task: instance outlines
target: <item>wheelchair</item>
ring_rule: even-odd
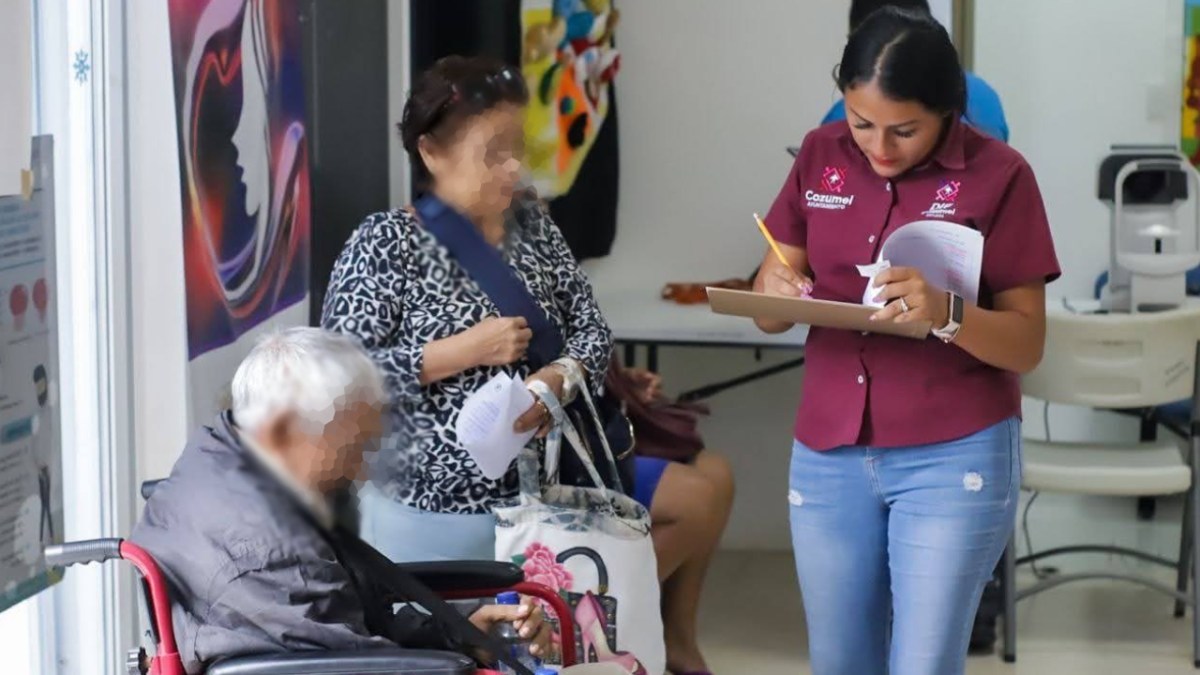
[[[479,670],[471,658],[457,653],[396,648],[388,649],[344,651],[311,651],[234,657],[216,662],[203,675],[480,675],[493,671]],[[154,648],[152,656],[142,647],[130,651],[126,663],[128,675],[185,675],[174,632],[169,584],[153,557],[142,548],[119,537],[66,543],[47,547],[44,551],[47,565],[58,568],[123,559],[132,564],[140,574]],[[514,591],[543,601],[552,611],[561,635],[574,636],[573,618],[565,601],[553,589],[525,581],[523,571],[513,564],[483,561],[414,563],[398,565],[447,600],[488,598],[507,591]],[[565,667],[576,664],[574,639],[563,639],[561,643],[561,663]],[[141,488],[142,498],[148,498],[159,481],[146,481]]]

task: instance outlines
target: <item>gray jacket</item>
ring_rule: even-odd
[[[384,593],[363,574],[344,564],[332,538],[313,521],[290,494],[239,442],[228,412],[194,434],[167,480],[158,485],[130,539],[155,557],[172,587],[174,630],[187,673],[198,673],[214,660],[239,655],[305,650],[347,650],[401,646],[413,648],[454,649],[428,616],[409,609],[393,614]]]

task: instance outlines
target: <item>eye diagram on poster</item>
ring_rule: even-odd
[[[33,140],[31,165],[35,184],[30,198],[15,196],[0,198],[0,405],[0,612],[59,581],[61,574],[46,567],[42,551],[48,545],[63,541],[62,476],[59,403],[57,399],[58,369],[54,243],[53,143],[48,135]]]
[[[187,315],[190,411],[193,422],[206,420],[222,406],[233,370],[261,333],[276,327],[308,323],[310,227],[309,183],[299,16],[294,4],[253,0],[170,0],[169,13],[180,149],[185,287]]]

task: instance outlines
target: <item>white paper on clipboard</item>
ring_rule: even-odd
[[[938,288],[954,292],[969,303],[976,304],[978,300],[984,241],[982,234],[975,229],[952,222],[935,220],[922,220],[907,224],[894,231],[882,244],[878,259],[890,263],[890,267],[912,267],[920,270],[928,283]]]

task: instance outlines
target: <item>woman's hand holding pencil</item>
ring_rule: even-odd
[[[801,298],[806,299],[811,297],[812,287],[812,282],[806,278],[796,273],[787,267],[776,265],[767,270],[763,280],[763,286],[762,291],[768,295],[772,295]]]
[[[754,214],[755,219],[762,234],[771,248],[780,264],[776,265],[770,265],[759,273],[762,275],[762,292],[771,295],[805,298],[810,297],[813,287],[812,280],[797,272],[788,261],[777,243],[758,214]]]

